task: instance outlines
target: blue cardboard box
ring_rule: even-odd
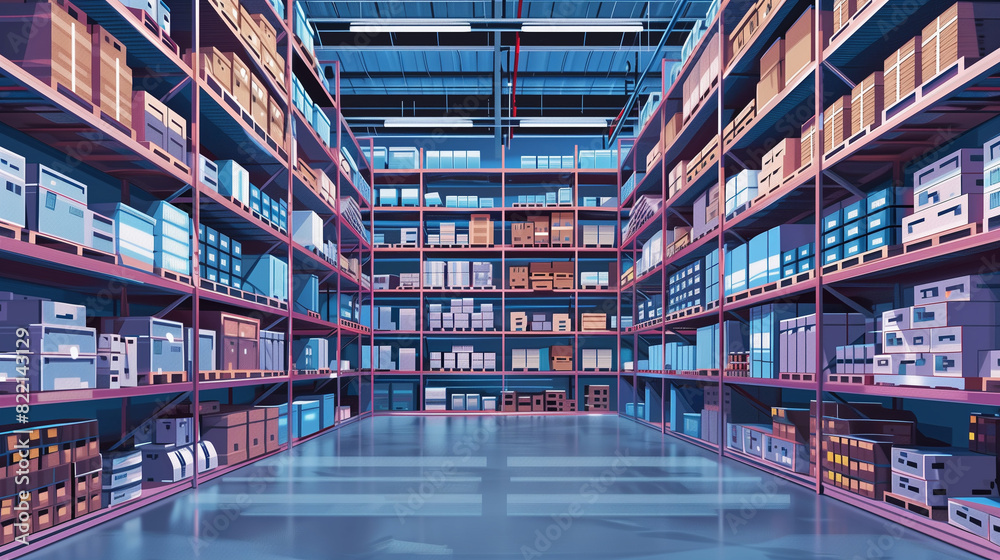
[[[839,261],[843,259],[843,244],[835,247],[825,250],[822,255],[823,259],[823,265],[831,264]]]
[[[887,227],[897,227],[901,226],[903,217],[905,217],[907,210],[903,208],[892,207],[883,209],[869,214],[866,219],[866,227],[869,233],[871,233]]]
[[[262,255],[260,256],[246,256],[243,265],[244,270],[243,279],[244,291],[250,291],[279,300],[288,300],[287,279],[287,264],[274,255]]]
[[[867,233],[867,220],[859,220],[843,226],[843,236],[845,242],[855,239],[864,237]]]
[[[862,199],[848,205],[845,205],[842,210],[842,220],[845,225],[865,217],[867,210],[866,200]]]
[[[218,166],[219,186],[219,192],[224,195],[235,198],[244,204],[249,206],[250,193],[249,172],[235,161],[229,160],[224,160],[216,162]]]
[[[798,266],[798,270],[801,274],[801,272],[806,272],[814,268],[814,262],[813,257],[809,257],[809,258],[799,261]]]
[[[882,228],[879,231],[871,233],[867,236],[867,250],[872,250],[887,246],[891,246],[899,244],[901,239],[901,227]]]
[[[797,250],[792,250],[788,251],[784,251],[781,255],[781,265],[795,264],[798,258]]]
[[[319,401],[313,400],[298,400],[292,402],[293,414],[293,435],[297,438],[301,438],[317,432],[321,429],[320,418],[320,406]]]
[[[828,249],[841,244],[843,241],[843,231],[841,228],[837,228],[824,233],[823,242],[823,248]]]
[[[843,257],[848,258],[859,255],[866,251],[867,241],[865,237],[861,237],[845,243],[843,247]]]
[[[809,243],[799,247],[797,250],[797,259],[803,259],[814,255],[814,243]]]
[[[876,191],[868,195],[866,202],[867,210],[869,214],[886,208],[895,207],[907,207],[912,206],[913,200],[913,189],[910,187],[891,187]]]
[[[826,232],[839,228],[843,223],[842,214],[840,208],[838,207],[824,216],[823,221],[823,231]]]
[[[308,274],[297,274],[293,276],[294,284],[294,301],[295,311],[302,313],[306,313],[309,311],[318,312],[319,308],[319,280],[316,275]]]

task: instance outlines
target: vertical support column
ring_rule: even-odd
[[[816,139],[813,144],[818,148],[813,157],[815,164],[815,194],[814,217],[816,250],[814,251],[816,278],[815,298],[816,324],[816,399],[817,403],[816,446],[815,453],[817,458],[815,478],[815,492],[821,495],[823,488],[819,453],[822,441],[823,391],[823,360],[822,356],[823,318],[823,300],[824,292],[822,268],[819,257],[819,241],[822,237],[822,224],[821,219],[823,199],[823,156],[825,152],[823,124],[823,70],[822,1],[816,0],[814,7],[815,12],[813,37],[816,56],[815,89]]]
[[[192,0],[193,6],[192,54],[191,107],[191,160],[193,212],[192,243],[191,251],[192,257],[192,326],[193,340],[189,341],[192,351],[193,415],[193,427],[195,442],[200,441],[200,391],[199,387],[200,369],[200,268],[199,264],[200,242],[199,236],[200,222],[200,196],[201,188],[199,179],[200,173],[200,65],[200,0]],[[195,445],[195,465],[199,464],[202,451],[200,445]],[[196,466],[193,473],[193,487],[199,487],[199,470]]]
[[[719,298],[718,302],[719,376],[718,384],[720,403],[718,442],[718,453],[720,457],[724,455],[726,436],[727,413],[724,405],[726,361],[728,357],[727,351],[725,325],[725,234],[726,230],[725,199],[725,148],[722,133],[725,126],[723,119],[725,108],[725,86],[724,79],[728,63],[726,43],[725,11],[728,6],[724,1],[718,12],[718,30],[717,35],[719,58],[719,72],[717,132],[719,149],[718,168],[718,186],[719,190],[718,203],[719,226],[717,234],[718,240],[718,284]]]
[[[497,31],[493,33],[493,67],[493,85],[494,127],[494,156],[499,158],[502,153],[502,116],[501,112],[502,94],[503,87],[501,69],[501,32]],[[494,12],[494,16],[496,11],[496,3],[500,0],[495,0],[493,4]]]
[[[293,368],[292,359],[292,339],[294,332],[292,318],[293,305],[289,304],[288,317],[288,324],[286,328],[285,365],[288,376],[286,399],[287,403],[287,434],[288,448],[289,454],[294,446],[293,438],[295,417],[292,404],[294,399],[293,384],[291,373]],[[287,94],[292,96],[293,52],[295,39],[293,21],[295,9],[295,0],[286,0],[285,21],[287,42],[285,54],[285,86]],[[291,149],[292,142],[294,105],[289,98],[288,108],[286,116],[286,132],[285,145],[289,160],[288,177],[289,201],[289,225],[291,225],[291,218],[292,208],[290,195],[294,186],[294,177],[292,172],[297,158]],[[289,270],[290,276],[292,271],[290,232],[292,228],[288,227]]]

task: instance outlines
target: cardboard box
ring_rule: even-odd
[[[874,128],[881,124],[885,97],[883,77],[883,72],[875,72],[856,85],[852,91],[851,98],[851,126],[850,135],[854,135],[869,127]]]
[[[784,39],[778,39],[760,57],[760,81],[757,86],[756,107],[762,108],[785,88],[785,43]]]
[[[274,98],[268,98],[268,114],[269,116],[267,129],[267,134],[280,145],[283,145],[285,140],[285,118],[284,113],[277,102]],[[334,196],[333,190],[331,190],[331,197]]]
[[[785,34],[785,75],[787,80],[791,81],[804,69],[816,59],[815,52],[815,42],[813,33],[815,24],[815,8],[811,5],[792,25]],[[824,37],[830,37],[829,29],[832,24],[832,19],[828,17],[829,13],[824,11],[824,17],[819,18],[824,25],[823,32]]]
[[[923,82],[922,41],[921,37],[915,37],[904,44],[884,61],[884,107],[889,108],[907,97]]]
[[[87,26],[87,17],[84,12],[65,0],[58,0],[51,2],[23,3],[6,3],[3,8],[3,17],[0,21],[0,34],[7,39],[0,43],[0,54],[16,64],[35,77],[54,89],[60,89],[88,104],[93,100],[92,60],[92,38]]]
[[[132,97],[132,70],[126,63],[126,46],[101,27],[94,24],[91,28],[93,44],[92,78],[93,102],[106,115],[131,129],[132,125],[131,103]]]
[[[252,81],[250,67],[235,53],[228,52],[223,54],[229,63],[232,69],[232,79],[228,86],[229,91],[244,110],[250,112],[252,108],[252,102],[251,83]]]
[[[805,122],[801,128],[800,151],[800,169],[812,165],[815,160],[817,151],[816,142],[816,117],[814,116]]]
[[[960,59],[965,58],[967,66],[982,57],[1000,47],[1000,33],[990,28],[1000,23],[1000,8],[993,2],[963,2],[955,3],[922,30],[921,41],[923,54],[922,65],[922,77],[925,82],[951,67]]]
[[[857,5],[856,0],[835,0],[833,11],[833,32],[836,33],[847,26],[851,17],[857,10]]]
[[[851,96],[843,96],[834,101],[834,103],[827,107],[824,113],[824,149],[826,153],[846,142],[850,135],[852,118]]]

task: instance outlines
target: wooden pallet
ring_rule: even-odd
[[[948,518],[948,507],[932,507],[899,495],[889,492],[885,492],[883,496],[884,502],[907,510],[923,517],[937,521],[947,522]]]
[[[267,378],[283,376],[285,372],[258,370],[235,370],[231,371],[221,370],[216,371],[199,372],[200,380],[205,381],[236,380]]]
[[[949,67],[930,79],[926,79],[922,85],[918,86],[919,98],[926,96],[942,85],[959,75],[964,74],[966,69],[975,62],[969,61],[963,56]]]
[[[718,369],[700,369],[696,371],[696,375],[706,377],[718,377],[720,370]]]
[[[779,379],[782,380],[800,382],[815,382],[817,376],[813,373],[779,373]]]
[[[975,235],[981,232],[981,223],[978,222],[969,224],[914,241],[908,243],[904,243],[904,253],[908,253],[936,246]]]
[[[145,374],[140,374],[140,385],[161,385],[175,383],[182,383],[187,381],[188,377],[187,372],[152,372]]]
[[[340,318],[339,323],[340,325],[362,331],[362,332],[371,333],[371,329],[358,323],[346,319]]]
[[[27,231],[26,229],[18,225],[0,220],[0,236],[1,236],[18,241],[22,241],[23,237],[22,236],[23,232]]]
[[[799,283],[811,280],[815,274],[814,270],[800,273],[793,276],[760,286],[755,287],[726,297],[726,303],[735,303],[756,296],[774,291],[781,288],[785,288]]]
[[[296,375],[301,375],[330,376],[335,372],[331,369],[318,369],[316,370],[298,370]]]
[[[200,287],[204,289],[255,303],[258,303],[283,310],[287,310],[287,303],[276,299],[242,290],[216,282],[203,277],[200,280]]]
[[[190,174],[190,167],[169,153],[163,148],[151,142],[140,142],[140,144],[164,162],[167,167],[175,168],[185,174]]]
[[[823,267],[823,273],[828,274],[837,272],[863,264],[866,264],[877,260],[900,254],[902,248],[898,245],[894,246],[886,246],[844,259]]]
[[[320,319],[321,317],[319,313],[314,311],[307,311],[307,316],[308,316],[315,319]]]
[[[608,245],[597,243],[598,244],[590,243],[591,244],[586,243],[582,243],[580,246],[583,248],[614,248],[614,245]]]
[[[154,273],[166,279],[190,285],[192,285],[192,278],[190,275],[186,275],[170,270],[159,268],[154,268]]]
[[[700,305],[688,308],[675,312],[668,314],[665,318],[666,321],[671,321],[682,318],[691,316],[696,315],[704,311],[703,307]]]
[[[749,370],[745,370],[725,369],[724,372],[726,377],[748,378],[751,377],[751,373]]]
[[[117,264],[117,256],[112,253],[108,253],[65,240],[39,232],[30,230],[23,230],[28,232],[28,242],[35,245],[47,247],[68,253],[77,255],[112,264]],[[4,226],[15,227],[9,225],[5,223]]]
[[[545,203],[513,203],[511,207],[518,208],[543,208],[547,206]]]
[[[827,376],[827,382],[832,383],[837,383],[857,385],[873,385],[874,376],[871,374],[836,374],[834,373]]]

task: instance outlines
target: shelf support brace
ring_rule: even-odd
[[[266,399],[278,389],[282,386],[281,382],[280,383],[274,384],[268,389],[253,401],[252,405],[257,406]]]
[[[692,227],[691,223],[682,215],[675,209],[670,207],[669,211],[684,223],[687,227]]]
[[[753,407],[758,409],[761,412],[770,416],[771,414],[771,408],[766,405],[747,392],[744,388],[737,385],[732,385],[732,390],[738,393],[749,401]]]
[[[691,342],[692,340],[690,336],[682,333],[676,329],[672,327],[667,327],[666,330],[672,333],[686,342]]]
[[[873,314],[865,308],[858,304],[829,285],[825,285],[824,288],[836,298],[856,312],[868,318],[873,317]]]
[[[280,176],[281,172],[279,171],[271,175],[268,179],[260,188],[262,192]]]
[[[825,174],[842,188],[846,190],[852,194],[861,198],[863,198],[867,195],[861,191],[845,179],[837,174],[829,170],[824,170]]]
[[[171,89],[161,100],[164,104],[167,103],[180,92],[183,88],[187,86],[191,79],[190,77],[184,77],[178,84],[178,85]]]
[[[192,391],[187,391],[178,395],[173,399],[168,402],[138,426],[129,431],[117,442],[109,448],[109,452],[117,449],[141,430],[143,426],[165,414],[172,410],[178,404],[192,393]]]
[[[172,202],[176,199],[190,190],[191,190],[191,185],[185,185],[178,190],[167,197],[165,199],[166,202]]]
[[[739,165],[745,170],[750,168],[743,160],[731,152],[727,151],[726,154],[729,158]]]
[[[852,89],[856,88],[856,84],[852,81],[837,68],[835,67],[826,60],[824,60],[823,65],[835,75],[843,82],[847,85]]]
[[[269,331],[285,320],[285,316],[280,318],[274,321],[265,328],[262,330],[267,330]]]
[[[191,297],[188,295],[182,295],[173,302],[158,313],[153,317],[161,319],[179,306],[181,304]]]

